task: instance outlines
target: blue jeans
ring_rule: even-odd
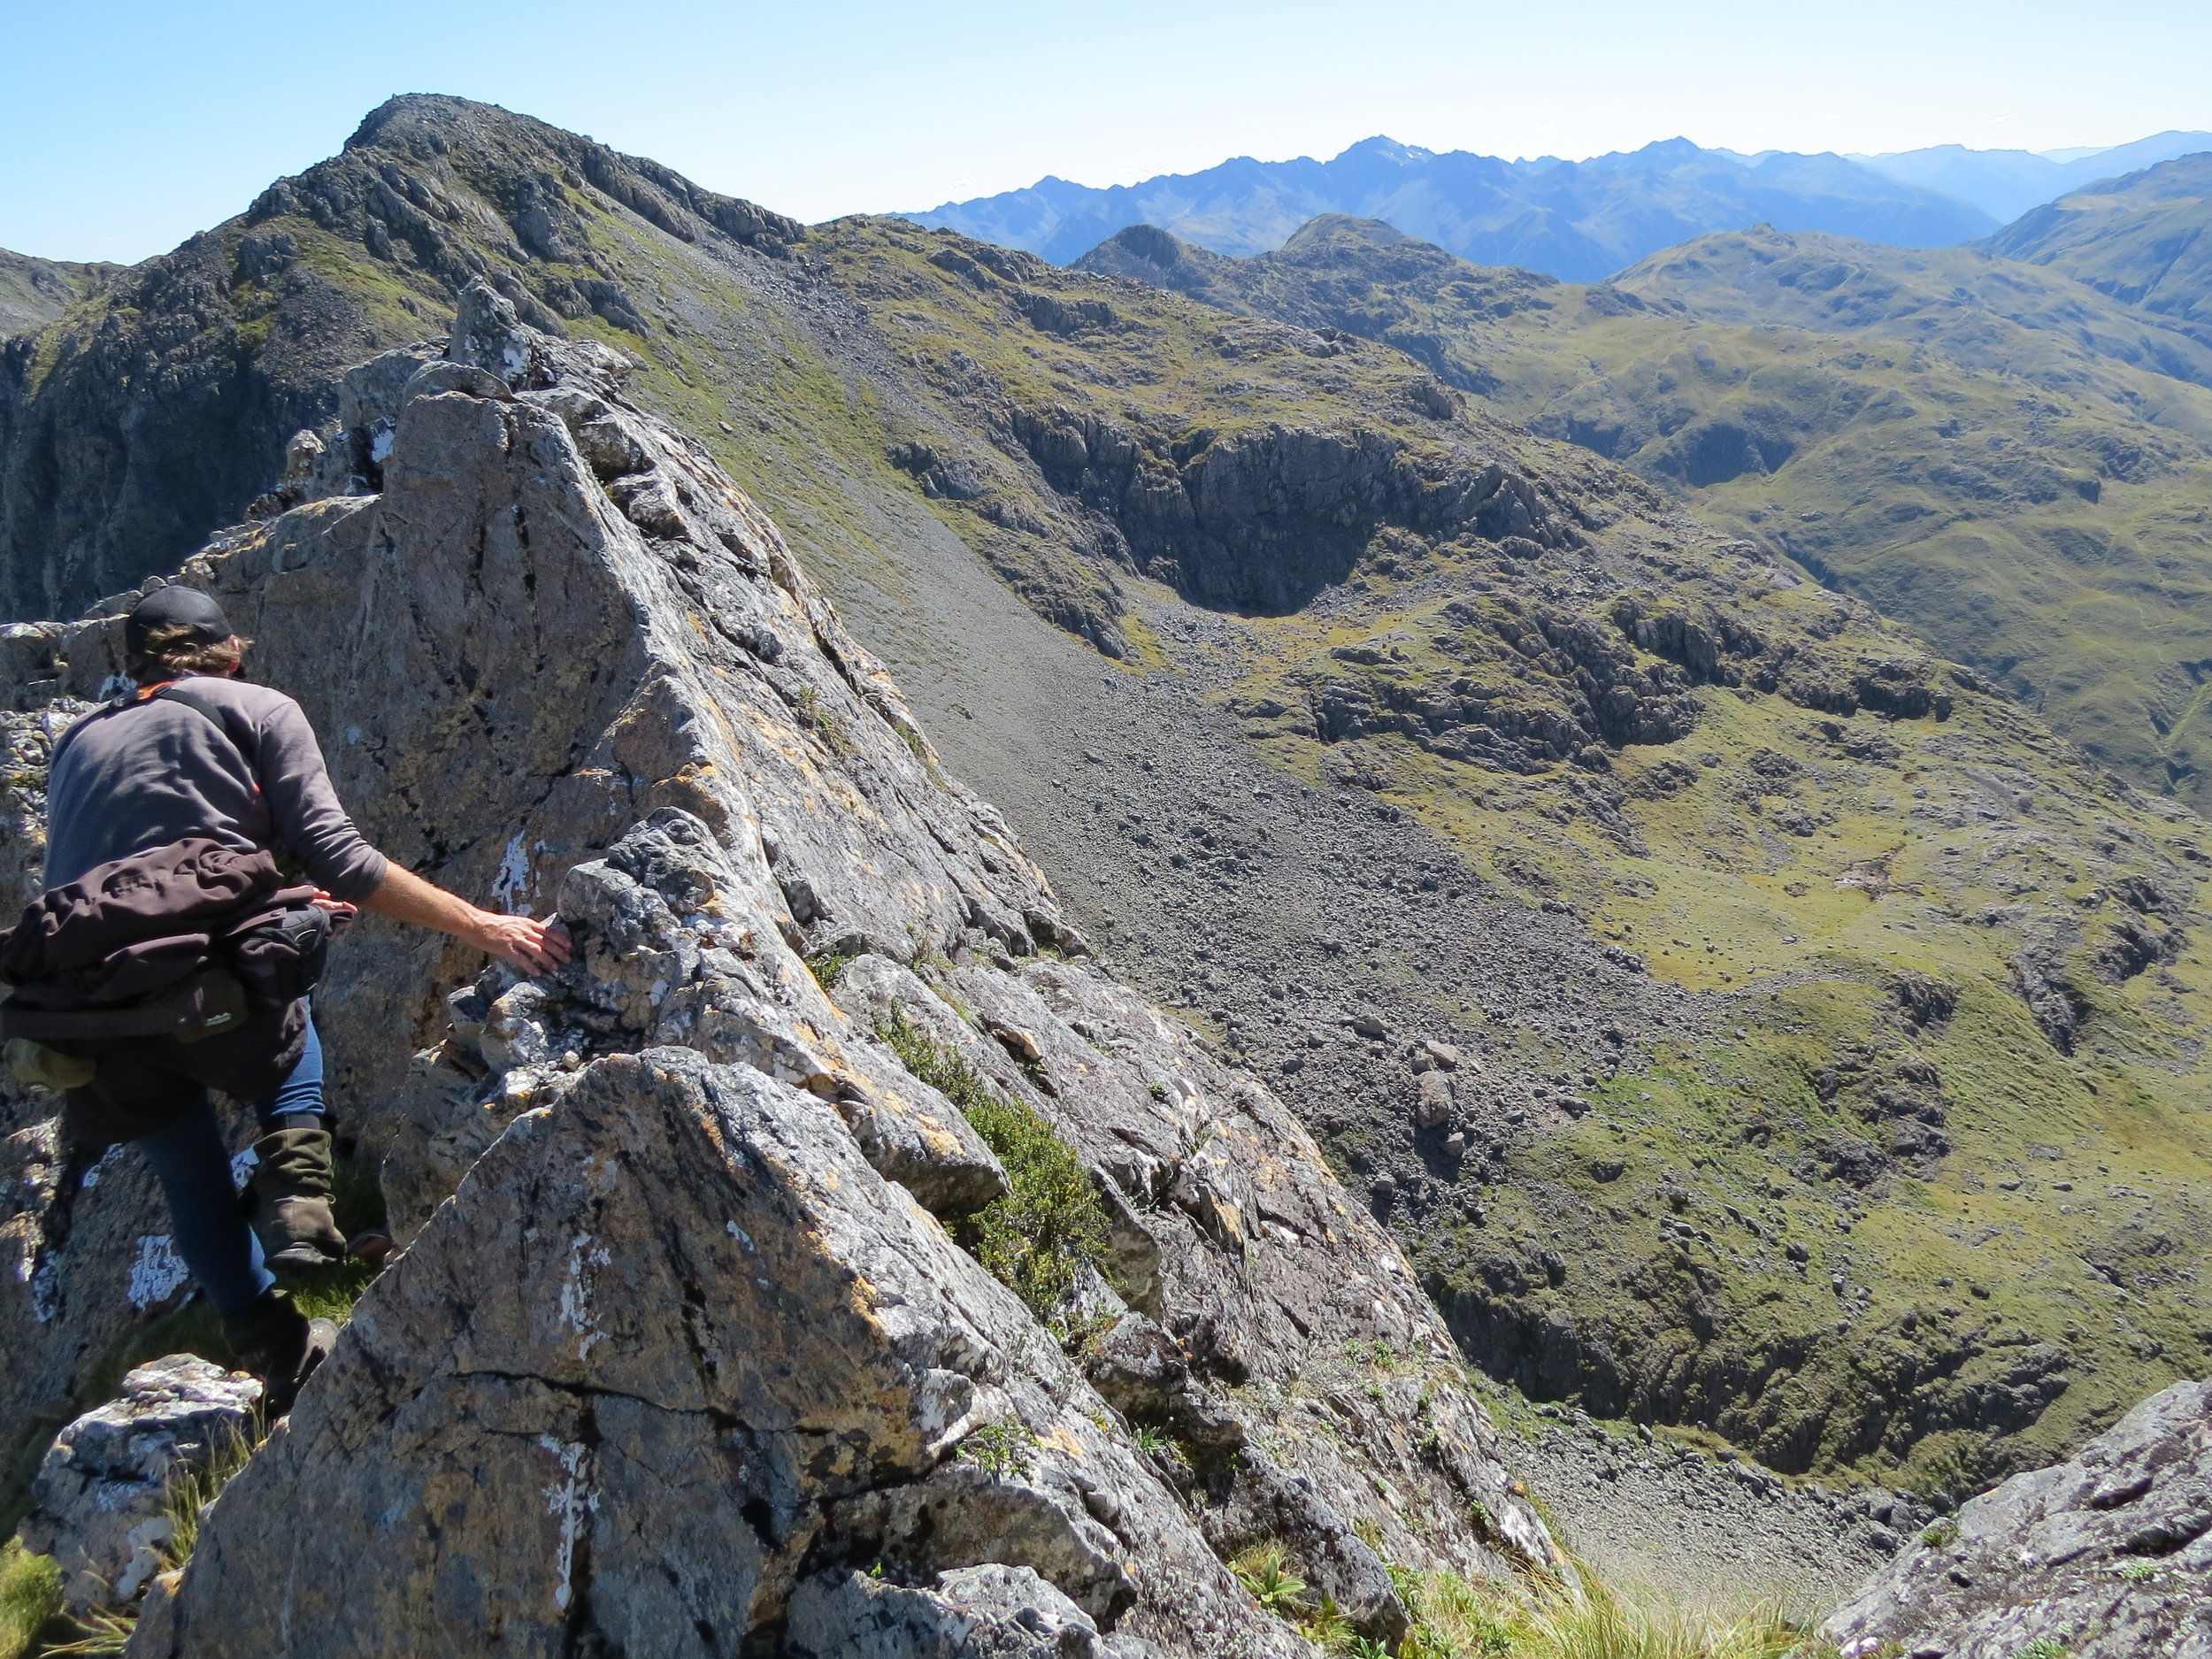
[[[235,1313],[253,1302],[274,1284],[260,1245],[241,1206],[231,1173],[230,1156],[204,1088],[196,1102],[160,1129],[135,1141],[154,1169],[171,1212],[175,1246],[195,1279],[219,1314]],[[323,1053],[311,1014],[301,1058],[278,1090],[257,1109],[264,1126],[282,1113],[325,1114]]]

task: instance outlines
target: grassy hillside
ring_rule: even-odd
[[[541,320],[633,353],[636,396],[699,435],[840,591],[928,590],[918,548],[955,537],[1061,631],[1054,648],[1090,678],[1211,703],[1208,742],[1263,758],[1300,809],[1426,826],[1446,856],[1423,868],[1288,862],[1166,820],[1142,790],[1155,766],[1201,774],[1208,756],[1090,751],[1082,734],[974,780],[987,795],[1081,774],[1118,850],[1083,872],[1119,911],[1205,865],[1221,886],[1128,964],[1156,987],[1201,964],[1248,1013],[1233,1032],[1410,1246],[1475,1362],[1537,1394],[1731,1437],[1783,1469],[1859,1470],[1949,1488],[2048,1456],[2208,1357],[2204,1025],[2212,984],[2195,949],[2201,824],[2112,780],[1975,672],[1947,666],[1869,608],[1822,590],[1625,467],[1508,421],[1439,380],[1475,380],[1540,317],[1698,401],[1728,389],[1729,331],[1606,288],[1569,291],[1510,273],[1452,276],[1498,336],[1444,331],[1409,357],[1348,328],[1256,319],[889,219],[797,228],[521,118],[449,100],[406,99],[380,112],[350,149],[199,241],[196,334],[157,309],[127,318],[88,305],[31,342],[32,401],[54,386],[119,425],[133,393],[94,380],[101,352],[160,336],[193,364],[252,355],[283,328],[299,352],[438,324],[458,280],[482,270]],[[1480,938],[1444,973],[1419,930],[1461,886],[1557,929],[1535,967]],[[1838,397],[1927,399],[1909,369],[1824,365],[1832,344],[1768,349],[1746,372],[1827,377]],[[1424,1125],[1409,1114],[1404,1033],[1459,1042],[1456,1118]],[[1297,966],[1246,956],[1221,931],[1242,903],[1296,916]],[[988,667],[1006,645],[945,609],[927,650]],[[2001,479],[2072,493],[2064,433]],[[2139,424],[2152,476],[2193,465],[2180,426]],[[1370,1042],[1343,1023],[1355,988],[1396,1036]]]
[[[1085,265],[1168,284],[1217,303],[1390,342],[1511,419],[1609,456],[1679,493],[1709,520],[1793,558],[2000,681],[2093,754],[2145,787],[2196,802],[2212,758],[2200,687],[2212,645],[2205,597],[2212,570],[2212,363],[2198,342],[2062,280],[1963,250],[1916,254],[1766,229],[1705,238],[1624,273],[1617,284],[1575,288],[1525,273],[1479,268],[1371,223],[1319,219],[1279,253],[1240,261],[1171,245],[1159,231],[1130,231]]]
[[[2059,272],[2097,290],[2187,326],[2200,340],[2212,341],[2212,154],[2198,153],[2099,183],[2032,211],[1987,240],[1994,254]]]

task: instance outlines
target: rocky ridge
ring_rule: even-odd
[[[188,1571],[160,1586],[134,1653],[385,1652],[393,1630],[475,1650],[848,1651],[888,1629],[1057,1630],[1058,1653],[1301,1653],[1305,1638],[1250,1599],[1220,1559],[1257,1540],[1279,1541],[1359,1630],[1392,1637],[1406,1620],[1383,1563],[1479,1573],[1559,1570],[1548,1537],[1496,1461],[1496,1434],[1405,1263],[1264,1087],[1077,960],[1087,947],[993,812],[946,779],[886,675],[842,631],[767,522],[692,445],[624,400],[620,357],[535,333],[479,285],[442,348],[385,355],[347,377],[344,425],[302,440],[269,518],[188,561],[332,737],[333,772],[371,835],[455,881],[568,917],[584,949],[552,981],[453,984],[434,951],[370,927],[318,997],[329,1043],[357,1067],[349,1095],[407,1243],[291,1417],[208,1514]],[[15,1206],[6,1316],[23,1398],[62,1387],[115,1328],[123,1252],[88,1247],[151,1217],[100,1233],[72,1224],[114,1201],[81,1165]],[[1075,1157],[1102,1220],[1052,1295],[1024,1302],[952,1242],[1023,1176],[918,1070],[1022,1113]],[[20,742],[32,743],[111,671],[119,601],[81,623],[14,627]],[[53,1158],[50,1102],[17,1092],[12,1151]],[[280,1547],[290,1564],[281,1596],[246,1592]]]
[[[249,384],[261,319],[326,316],[337,362],[345,329],[412,341],[479,269],[528,317],[628,356],[630,401],[665,414],[771,512],[857,635],[890,665],[952,769],[986,787],[1119,974],[1187,1012],[1263,1073],[1420,1262],[1471,1358],[1545,1396],[1717,1431],[1781,1469],[1847,1467],[1952,1494],[2058,1453],[2194,1362],[2198,1064],[2194,819],[2123,790],[2010,703],[1787,563],[1685,518],[1648,482],[1460,403],[1430,366],[1348,332],[1251,319],[890,220],[746,239],[664,195],[658,219],[590,182],[631,165],[524,118],[454,99],[409,98],[377,112],[349,148],[210,236],[227,311],[206,341],[159,304],[113,335],[119,352],[174,327],[176,384],[223,352],[229,388]],[[385,771],[428,808],[428,838],[395,805],[388,832],[464,886],[527,863],[533,847],[483,843],[476,801],[449,815],[405,749],[336,757],[374,798]],[[161,442],[261,456],[221,510],[240,512],[285,465],[286,434],[218,419]],[[449,730],[533,731],[464,651],[445,646],[394,685],[480,674]],[[145,377],[108,376],[56,335],[68,397],[150,434]],[[536,251],[533,189],[572,251]],[[547,730],[525,771],[557,773],[568,739]],[[1432,1039],[1462,1053],[1447,1081],[1416,1068]],[[585,280],[618,284],[622,304],[578,304]],[[336,696],[316,712],[341,733],[354,717]],[[333,463],[302,454],[297,488]]]
[[[107,265],[43,260],[0,250],[0,338],[38,329],[59,318],[67,309],[117,273],[119,267]]]

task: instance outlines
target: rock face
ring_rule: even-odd
[[[254,1432],[261,1388],[258,1382],[188,1355],[176,1355],[140,1367],[124,1377],[119,1396],[68,1425],[49,1449],[33,1487],[33,1508],[18,1533],[29,1551],[55,1556],[63,1571],[65,1603],[73,1614],[133,1607],[158,1570],[174,1530],[168,1509],[173,1482],[196,1467],[204,1468],[241,1452]]]
[[[1547,1534],[1494,1459],[1495,1434],[1405,1263],[1279,1102],[1131,994],[1078,965],[1087,947],[993,810],[948,781],[895,689],[796,569],[773,527],[685,440],[624,402],[618,355],[538,334],[482,287],[471,290],[446,347],[387,354],[346,377],[340,421],[301,438],[265,522],[221,536],[182,576],[220,595],[270,679],[298,694],[326,737],[338,787],[373,840],[451,885],[567,918],[582,948],[562,974],[522,984],[392,930],[364,929],[319,995],[319,1012],[406,1245],[290,1419],[208,1515],[189,1571],[148,1608],[138,1654],[652,1653],[1297,1654],[1306,1639],[1247,1595],[1221,1557],[1274,1540],[1365,1634],[1405,1628],[1384,1563],[1491,1573],[1559,1565]],[[57,1392],[115,1328],[119,1250],[80,1251],[52,1195],[15,1217],[30,1279],[79,1274],[65,1306],[9,1285],[0,1317],[43,1367],[22,1398]],[[114,670],[120,601],[81,623],[19,628],[16,741],[33,762],[57,718]],[[965,1250],[1040,1156],[1079,1171],[1056,1202],[1087,1218],[1025,1302]],[[36,765],[22,769],[15,861],[32,863]],[[992,1114],[1030,1127],[995,1149],[975,1125]],[[20,1095],[19,1142],[50,1134]]]
[[[453,999],[465,1017],[429,1065],[453,1118],[509,1121],[376,1287],[291,1419],[213,1509],[183,1583],[147,1622],[137,1654],[554,1652],[594,1639],[610,1651],[722,1655],[752,1641],[794,1653],[1296,1654],[1303,1640],[1248,1599],[1218,1558],[1255,1540],[1279,1540],[1356,1624],[1386,1638],[1406,1628],[1381,1558],[1482,1572],[1554,1563],[1548,1538],[1494,1460],[1494,1431],[1459,1384],[1440,1331],[1378,1229],[1351,1210],[1286,1112],[1129,995],[1064,962],[939,967],[940,986],[872,953],[848,965],[833,1003],[772,924],[764,859],[748,875],[699,818],[666,807],[563,881],[559,908],[582,942],[578,962],[550,980],[502,987],[503,970]],[[1000,1165],[951,1104],[872,1033],[896,1029],[933,1071],[1029,1106],[1094,1171],[1108,1225],[1046,1325],[949,1238],[920,1198],[956,1218],[1003,1191]],[[272,1554],[312,1515],[282,1599],[253,1594]],[[1363,1372],[1383,1406],[1353,1409]]]
[[[2212,1655],[2212,1384],[2187,1382],[2147,1400],[2068,1463],[2017,1476],[1963,1506],[1954,1522],[1934,1526],[1832,1617],[1824,1632],[1848,1657],[1902,1649],[1918,1659],[2012,1659],[2045,1643],[2075,1659],[2128,1659],[2154,1654],[2189,1659]]]
[[[341,402],[354,422],[311,441],[321,455],[285,487],[302,505],[219,540],[186,573],[216,592],[256,646],[256,672],[299,695],[323,736],[337,788],[370,838],[408,865],[496,903],[543,910],[558,873],[662,803],[685,805],[759,859],[770,925],[810,949],[953,941],[970,930],[1023,953],[1058,936],[1050,891],[990,808],[936,777],[934,758],[892,686],[792,563],[774,529],[684,439],[609,400],[622,359],[518,331],[504,304],[482,288],[459,334],[495,362],[511,348],[531,355],[520,394],[486,373],[495,396],[440,388],[457,365],[434,351],[388,354],[348,377]],[[84,1203],[88,1161],[58,1148],[46,1122],[54,1102],[10,1094],[8,1219],[19,1267],[0,1293],[26,1341],[6,1382],[10,1414],[53,1399],[134,1313],[116,1299],[113,1234],[158,1243],[164,1230],[133,1155],[114,1155],[134,1202]],[[443,1029],[442,993],[477,967],[432,936],[371,925],[359,930],[318,999],[339,1093],[365,1147],[380,1152],[402,1129],[409,1053]],[[40,860],[38,785],[51,738],[119,668],[121,601],[83,622],[19,626],[6,641],[19,678],[9,865],[27,886]],[[549,381],[557,353],[570,378]]]

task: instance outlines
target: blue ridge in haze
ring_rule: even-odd
[[[905,217],[1068,264],[1128,225],[1149,223],[1214,251],[1240,257],[1275,250],[1315,216],[1340,213],[1383,221],[1480,265],[1523,266],[1574,282],[1599,281],[1654,252],[1703,234],[1767,223],[1783,231],[1821,231],[1905,247],[1945,247],[1988,235],[2020,210],[2011,204],[2024,188],[2045,201],[2088,180],[2196,148],[2212,148],[2212,135],[2172,133],[2065,163],[2021,152],[1978,152],[1947,147],[1873,158],[1776,151],[1748,157],[1677,138],[1578,162],[1548,157],[1512,161],[1462,151],[1433,152],[1377,135],[1331,158],[1265,162],[1241,157],[1195,173],[1158,176],[1130,186],[1091,187],[1049,176],[1026,188],[939,206]]]

